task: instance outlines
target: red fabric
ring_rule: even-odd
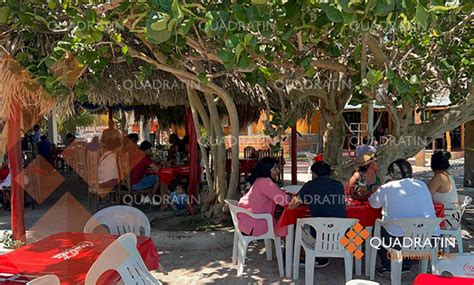
[[[5,169],[0,169],[0,181],[1,181],[5,180],[9,173],[9,169],[7,168],[3,168]]]
[[[252,171],[258,160],[255,158],[245,158],[243,159],[239,159],[239,172],[242,174],[246,173],[250,173]],[[231,161],[232,160],[228,159],[226,161],[226,171],[227,173],[231,173]]]
[[[377,219],[382,217],[381,209],[376,209],[372,208],[368,202],[357,202],[353,201],[351,205],[346,205],[346,212],[347,218],[352,218],[359,219],[360,224],[365,227],[370,226],[374,226]],[[297,208],[298,209],[290,210],[286,206],[280,218],[277,222],[275,226],[275,232],[281,236],[285,235],[287,226],[292,224],[296,224],[298,218],[310,217],[309,206],[304,205]],[[444,218],[444,204],[435,203],[435,208],[436,216],[440,218]],[[440,225],[442,227],[444,224],[444,220]]]
[[[438,285],[436,284],[443,285],[473,285],[474,283],[474,279],[472,278],[456,277],[448,277],[436,275],[426,274],[419,274],[414,281],[413,285]]]
[[[181,175],[189,176],[189,165],[186,165],[182,166],[178,166],[165,168],[161,168],[158,172],[159,178],[160,176],[160,181],[165,183],[168,185],[176,176]]]
[[[66,233],[60,233],[51,235],[41,240],[23,247],[8,254],[0,255],[0,278],[5,277],[1,274],[21,274],[23,279],[33,279],[40,276],[48,274],[54,274],[58,276],[62,284],[84,284],[85,278],[88,271],[99,256],[117,237],[112,235],[102,234]],[[138,237],[137,248],[146,265],[149,270],[153,270],[158,269],[158,254],[152,239],[148,237]],[[54,257],[58,254],[77,247],[81,242],[83,246],[77,250],[78,254],[65,260],[63,257]],[[107,275],[108,279],[103,281],[108,284],[116,280],[117,274],[114,275]],[[0,281],[1,285],[10,284],[24,284],[24,283],[12,281]]]
[[[147,169],[153,164],[153,162],[148,155],[146,155],[132,168],[131,173],[131,184],[133,185],[138,183],[144,175],[145,174]]]
[[[323,154],[319,154],[315,156],[314,159],[315,162],[319,162],[324,160]]]

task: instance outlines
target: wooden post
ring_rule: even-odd
[[[464,164],[464,187],[474,187],[474,121],[471,121],[465,124],[466,131],[465,134],[465,144],[464,155],[465,159]]]
[[[24,216],[24,183],[23,175],[20,175],[22,170],[21,147],[21,135],[20,131],[21,127],[21,110],[18,102],[12,102],[12,112],[9,117],[8,122],[8,153],[11,176],[11,223],[13,239],[26,242]]]
[[[297,178],[297,132],[296,123],[291,129],[291,183],[292,185],[296,185],[298,183]]]
[[[197,138],[194,125],[191,108],[188,107],[186,110],[186,132],[189,138],[189,154],[190,158],[189,191],[189,195],[195,198],[197,193],[198,185],[199,187],[198,178],[198,167],[199,163],[197,155]],[[191,200],[193,203],[194,199]]]
[[[452,147],[451,140],[450,131],[447,131],[445,135],[446,139],[446,150],[449,152],[451,152]]]
[[[416,160],[415,165],[418,166],[425,167],[426,161],[425,155],[426,151],[426,148],[424,148],[415,156]],[[422,123],[422,119],[421,116],[422,116],[421,112],[415,112],[415,122],[416,124],[420,124]],[[417,142],[418,140],[416,139],[413,141]]]

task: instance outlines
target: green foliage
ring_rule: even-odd
[[[78,128],[90,126],[96,120],[96,116],[87,112],[83,112],[76,116],[69,117],[66,119],[58,122],[58,133],[62,136],[64,137],[67,133],[70,133],[75,134],[77,129]]]
[[[315,59],[344,64],[354,72],[345,74],[356,84],[353,96],[355,100],[364,101],[363,86],[373,91],[386,82],[396,104],[402,101],[415,105],[429,103],[432,93],[441,88],[450,88],[453,101],[462,99],[467,94],[467,86],[472,77],[473,66],[472,29],[464,27],[449,35],[451,30],[471,13],[473,5],[470,1],[451,1],[433,0],[429,1],[407,0],[286,0],[201,1],[167,0],[125,1],[118,7],[102,14],[95,13],[98,1],[76,0],[21,1],[11,0],[0,3],[0,24],[6,24],[10,36],[21,36],[26,47],[15,54],[16,59],[37,77],[49,92],[61,97],[74,91],[80,100],[86,100],[88,85],[80,80],[71,91],[51,74],[50,67],[66,52],[71,52],[80,63],[87,66],[89,76],[96,76],[100,81],[101,71],[113,60],[135,61],[130,49],[148,46],[164,54],[167,64],[195,72],[202,84],[208,84],[208,75],[219,69],[215,61],[199,58],[200,52],[187,45],[187,37],[200,42],[207,51],[222,60],[223,67],[231,73],[245,71],[240,77],[252,84],[267,85],[281,78],[327,80],[327,70],[313,66]],[[360,79],[360,37],[365,31],[377,39],[389,60],[383,67],[375,66],[370,51],[367,77]],[[206,72],[184,68],[181,59],[195,58],[206,63]],[[47,47],[38,48],[38,42],[44,42],[44,35],[55,35]],[[141,71],[140,78],[145,80],[150,73]]]

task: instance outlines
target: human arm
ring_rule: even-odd
[[[295,209],[301,205],[302,203],[301,199],[297,195],[293,197],[288,206],[288,208],[292,210]]]
[[[347,185],[348,189],[352,189],[354,188],[357,181],[359,180],[360,176],[360,175],[358,171],[355,171],[352,175],[348,181]]]
[[[443,182],[439,175],[434,175],[430,181],[429,180],[428,187],[431,194],[432,195],[436,193],[441,186]]]
[[[279,188],[270,178],[266,178],[262,184],[259,186],[264,187],[264,189],[263,194],[268,198],[272,200],[277,204],[283,206],[285,206],[289,204],[290,200],[286,192]]]
[[[376,192],[373,193],[369,196],[368,200],[372,208],[381,208],[383,204],[383,191],[384,191],[383,187],[379,187]]]

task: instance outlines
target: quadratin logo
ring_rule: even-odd
[[[368,238],[369,234],[369,232],[359,223],[357,223],[347,232],[345,236],[340,239],[339,241],[344,247],[347,250],[354,255],[355,258],[359,260],[363,257],[364,253],[357,248]]]

